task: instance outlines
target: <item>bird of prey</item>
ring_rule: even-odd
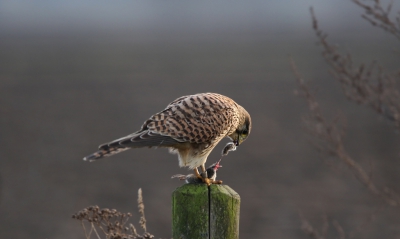
[[[195,175],[205,183],[209,185],[213,183],[213,179],[201,176],[197,168],[201,167],[203,172],[206,172],[205,163],[208,156],[217,144],[225,137],[229,137],[235,146],[239,146],[249,135],[251,130],[251,118],[248,112],[244,108],[228,97],[215,93],[201,93],[179,97],[170,103],[165,109],[160,112],[155,114],[145,121],[140,130],[126,136],[101,145],[99,147],[98,151],[84,158],[85,161],[94,161],[101,158],[110,156],[127,150],[133,148],[150,147],[165,147],[170,149],[170,152],[178,154],[180,167],[188,167],[194,170]]]

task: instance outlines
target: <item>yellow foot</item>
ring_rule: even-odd
[[[214,180],[209,178],[205,178],[200,176],[201,177],[197,177],[202,180],[203,183],[207,184],[207,186],[210,186],[212,184],[222,184],[222,180]]]
[[[220,180],[214,180],[210,178],[208,178],[207,173],[205,170],[204,172],[200,174],[197,169],[197,167],[194,171],[197,178],[199,178],[201,181],[209,186],[212,184],[222,184],[222,181]]]
[[[221,180],[215,180],[214,179],[213,184],[221,184],[224,182]]]
[[[202,178],[202,181],[208,185],[206,186],[210,186],[211,185],[213,180],[208,178]]]

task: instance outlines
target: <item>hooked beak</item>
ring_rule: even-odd
[[[239,146],[239,142],[240,141],[236,140],[232,142],[236,145],[234,146]]]
[[[233,141],[233,143],[236,145],[234,146],[238,146],[243,142],[243,138],[242,140],[239,136],[238,139]]]

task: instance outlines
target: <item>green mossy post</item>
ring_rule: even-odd
[[[185,184],[174,191],[172,195],[172,207],[173,225],[172,229],[173,239],[239,239],[239,224],[240,196],[227,185],[212,185],[209,187],[204,184]]]

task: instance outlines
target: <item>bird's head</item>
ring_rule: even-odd
[[[243,107],[239,106],[239,112],[240,112],[239,124],[235,131],[230,135],[228,136],[232,139],[236,146],[239,146],[242,142],[246,140],[250,133],[251,129],[251,118],[249,114]]]

